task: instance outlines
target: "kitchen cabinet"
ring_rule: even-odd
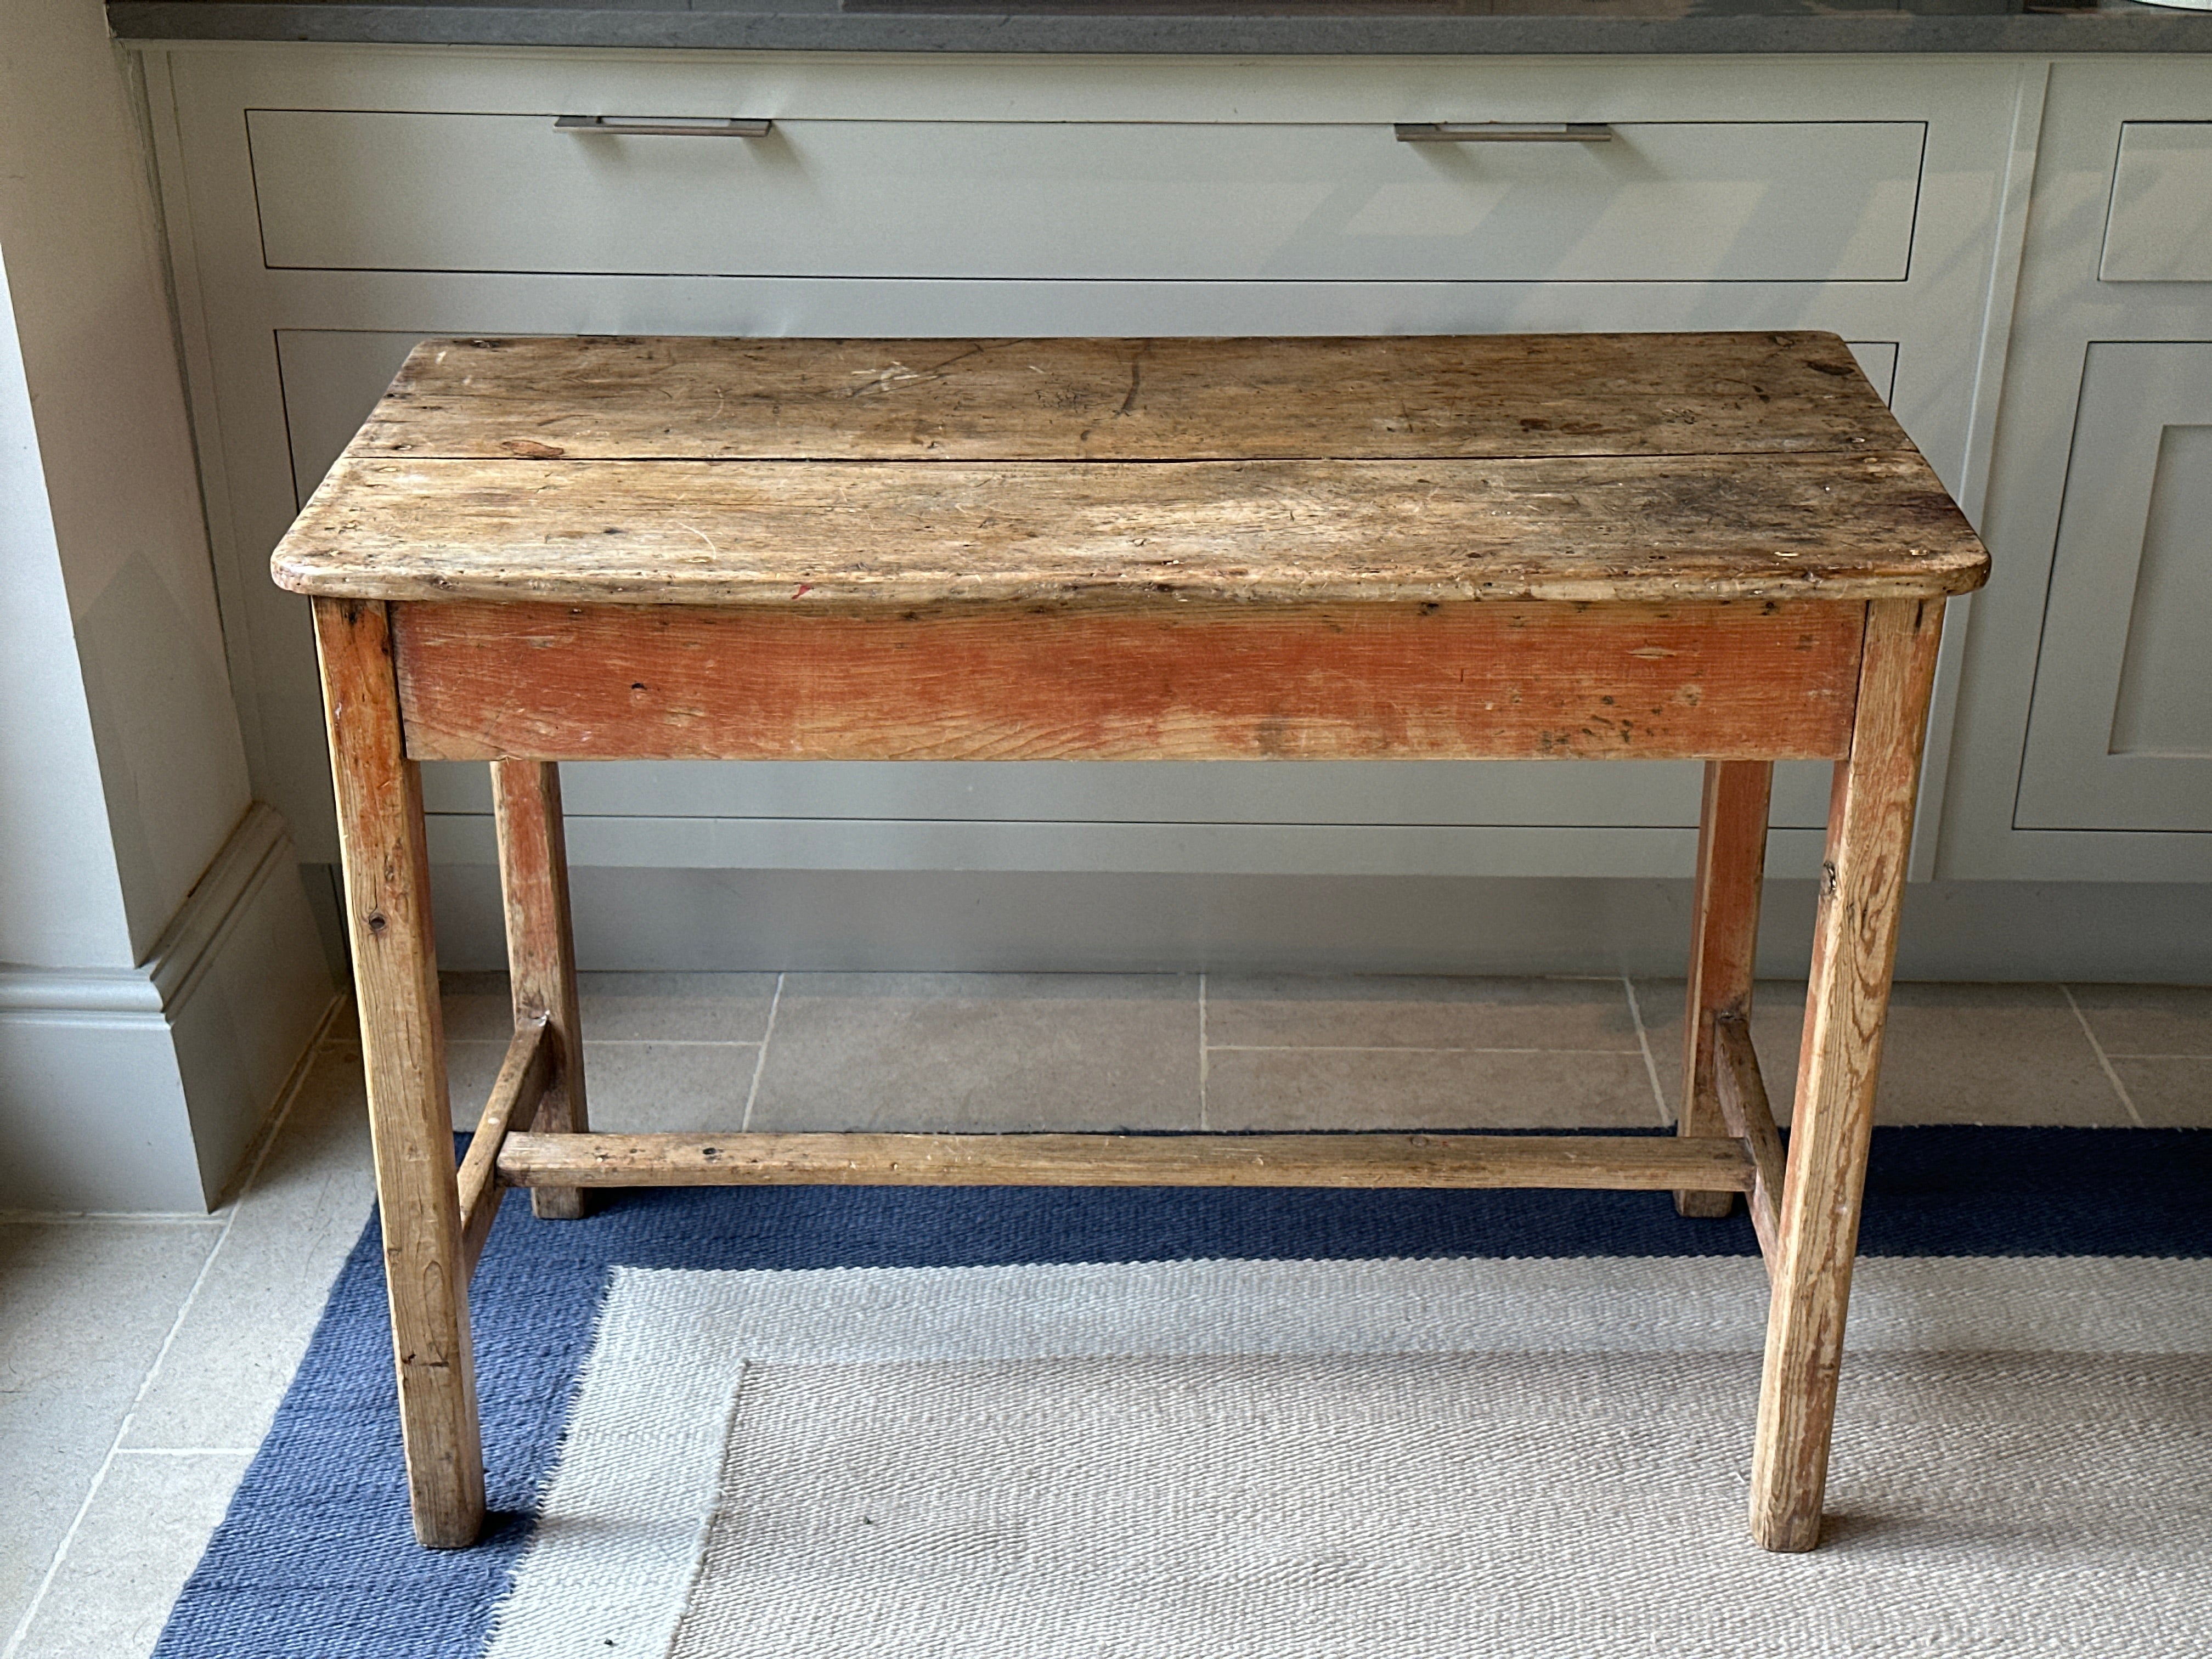
[[[2033,133],[2032,211],[2022,240],[1982,530],[1993,554],[1993,582],[1975,598],[1936,873],[1978,880],[2203,882],[2212,879],[2212,59],[2183,58],[2113,63],[2063,59],[2051,65]]]
[[[2212,60],[2078,62],[2017,56],[1204,59],[177,46],[143,49],[236,691],[258,791],[281,807],[311,860],[335,856],[313,648],[302,609],[266,580],[265,555],[414,339],[438,334],[666,332],[877,337],[1826,329],[1838,333],[1993,546],[1992,589],[1954,610],[1939,676],[1915,877],[2183,880],[2212,874],[2201,757],[2170,752],[2205,726],[2180,664],[2206,633],[2187,520],[2203,511],[2191,357],[2160,356],[2178,410],[2157,427],[2119,391],[2148,369],[2112,349],[2136,338],[2179,353],[2207,334],[2196,243],[2166,204],[2194,177]],[[1665,765],[757,765],[571,769],[572,854],[649,888],[656,872],[1123,872],[1184,877],[1657,878],[1685,875],[1694,844],[1698,769]],[[434,854],[480,870],[491,860],[488,788],[477,769],[428,769]],[[1808,878],[1819,865],[1826,768],[1778,775],[1771,871]],[[1604,143],[1400,143],[1401,122],[1600,126]],[[756,137],[575,132],[556,117],[621,113],[689,122],[739,117],[771,123]],[[2141,524],[2113,543],[2093,526],[2128,514],[2106,474],[2137,478]],[[2074,412],[2085,386],[2118,415]]]

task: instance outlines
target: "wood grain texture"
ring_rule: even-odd
[[[1770,1551],[1808,1551],[1817,1543],[1867,1155],[1929,701],[1941,632],[1942,602],[1875,604],[1870,610],[1850,757],[1838,764],[1832,800],[1787,1172],[1784,1178],[1753,1462],[1750,1523],[1754,1539]]]
[[[518,1025],[460,1167],[458,1182],[465,1273],[472,1275],[503,1196],[496,1175],[497,1151],[517,1125],[531,1126],[553,1075],[555,1049],[546,1024],[540,1020]]]
[[[275,553],[276,581],[298,592],[401,599],[475,599],[745,606],[785,614],[892,610],[949,602],[1091,605],[1189,599],[1285,605],[1489,601],[1664,603],[1746,599],[1914,597],[1972,589],[1985,579],[1986,554],[1924,460],[1909,453],[1492,459],[991,463],[345,459],[332,469]]]
[[[544,1132],[582,1132],[589,1127],[563,819],[557,768],[527,761],[495,763],[490,769],[514,1010],[517,1024],[544,1025],[551,1075],[534,1119],[522,1119],[522,1126]],[[585,1194],[544,1188],[532,1193],[533,1212],[541,1218],[576,1219],[585,1212]]]
[[[1685,1023],[1680,1133],[1697,1137],[1720,1133],[1712,1029],[1714,1019],[1727,1015],[1747,1018],[1751,1005],[1771,786],[1771,762],[1708,762],[1705,770],[1692,914],[1692,935]],[[1729,1194],[1677,1193],[1677,1211],[1686,1216],[1717,1218],[1729,1214],[1733,1202]]]
[[[1325,607],[1132,606],[1118,611],[955,607],[882,617],[776,616],[741,610],[454,603],[393,607],[408,744],[416,758],[1105,759],[1829,757],[1846,748],[1865,607],[1854,605]]]
[[[1911,446],[1838,337],[1817,331],[1695,335],[1412,336],[1345,337],[975,340],[825,340],[586,337],[430,340],[417,347],[349,452],[360,457],[459,458],[1143,460],[1231,457],[1352,459],[1910,451]]]
[[[1745,1142],[1758,1176],[1747,1195],[1747,1206],[1771,1279],[1778,1261],[1780,1234],[1779,1206],[1787,1169],[1784,1151],[1747,1023],[1741,1016],[1724,1015],[1713,1021],[1717,1105],[1729,1133]]]
[[[1358,1134],[1210,1135],[852,1133],[510,1135],[499,1157],[501,1177],[516,1185],[642,1186],[771,1184],[1297,1187],[1308,1188],[1567,1188],[1661,1191],[1686,1183],[1744,1190],[1754,1177],[1749,1158],[1738,1141],[1636,1137]]]
[[[338,827],[371,1127],[411,1510],[417,1540],[429,1547],[459,1548],[473,1543],[483,1520],[484,1487],[459,1216],[418,768],[404,755],[386,608],[374,602],[321,601],[314,607],[325,708],[331,739]]]

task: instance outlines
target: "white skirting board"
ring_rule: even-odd
[[[1691,883],[1686,879],[1227,874],[1224,873],[697,869],[579,866],[572,872],[580,965],[609,970],[1275,971],[1680,975],[1688,948]],[[2212,983],[2212,884],[1929,882],[1907,888],[1899,975],[1916,980]],[[504,966],[496,869],[465,862],[433,866],[440,963],[449,969]],[[1759,971],[1775,976],[1802,975],[1812,938],[1814,882],[1777,878],[1766,886]],[[310,866],[309,885],[328,908],[332,872]]]
[[[326,1014],[337,991],[304,893],[290,838],[279,815],[258,802],[245,815],[143,963],[127,971],[0,967],[0,1210],[201,1212],[214,1206]]]

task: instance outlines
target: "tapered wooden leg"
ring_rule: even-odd
[[[1893,966],[1928,702],[1940,636],[1942,601],[1881,600],[1870,604],[1850,756],[1836,768],[1796,1100],[1783,1192],[1752,1482],[1750,1527],[1756,1541],[1771,1551],[1807,1551],[1817,1543],[1884,1023]]]
[[[585,1132],[588,1125],[563,824],[557,766],[544,762],[495,762],[491,768],[514,1012],[517,1022],[543,1020],[553,1042],[553,1078],[531,1126],[538,1133]],[[574,1188],[540,1188],[532,1191],[533,1213],[543,1218],[577,1218],[585,1213],[588,1193]]]
[[[1705,769],[1686,1017],[1680,1133],[1692,1138],[1726,1135],[1716,1091],[1713,1024],[1719,1015],[1749,1018],[1773,766],[1766,762],[1708,762]],[[1676,1208],[1684,1216],[1723,1217],[1730,1212],[1733,1193],[1677,1192]]]
[[[333,765],[349,933],[361,1024],[402,1425],[414,1528],[419,1541],[431,1547],[459,1548],[474,1543],[483,1523],[485,1497],[451,1117],[447,1093],[418,766],[404,757],[386,606],[378,602],[317,599],[315,613]]]

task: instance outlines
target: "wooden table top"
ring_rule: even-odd
[[[431,340],[421,344],[273,556],[277,583],[306,594],[399,600],[477,599],[876,611],[959,601],[1118,606],[1146,596],[1259,603],[1864,599],[1961,593],[1986,580],[1988,556],[1942,485],[1832,334],[1798,332],[1254,339],[842,341],[612,337]]]

